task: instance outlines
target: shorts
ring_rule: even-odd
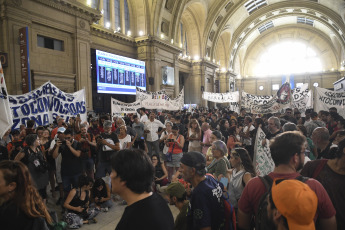
[[[170,162],[166,162],[166,166],[169,167],[180,167],[180,161],[183,155],[183,153],[179,153],[177,154],[172,154],[172,161]]]

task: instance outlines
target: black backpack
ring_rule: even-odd
[[[259,201],[259,204],[256,216],[255,217],[255,230],[263,230],[268,229],[267,220],[268,220],[267,211],[267,207],[268,203],[267,201],[267,197],[270,193],[273,182],[273,179],[269,176],[267,175],[263,177],[259,177],[265,186],[266,190],[266,191],[261,197]],[[309,179],[308,177],[304,177],[300,175],[301,176],[296,177],[295,179],[300,181],[304,183]]]

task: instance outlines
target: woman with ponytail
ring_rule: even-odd
[[[16,229],[20,230],[43,229],[47,229],[47,223],[52,225],[52,220],[44,203],[39,193],[32,183],[31,177],[27,167],[22,163],[18,161],[2,161],[0,164],[0,217],[1,229]]]

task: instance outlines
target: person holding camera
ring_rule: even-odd
[[[26,136],[25,141],[27,145],[24,150],[18,153],[15,160],[19,160],[23,162],[28,168],[32,178],[34,181],[37,189],[44,203],[46,203],[47,195],[46,188],[49,182],[48,169],[48,165],[46,160],[40,148],[40,140],[36,134],[30,134]]]
[[[75,140],[76,140],[81,143],[81,152],[82,170],[83,174],[85,174],[91,178],[94,179],[94,161],[92,157],[91,148],[91,146],[96,147],[96,142],[95,138],[91,133],[87,133],[87,128],[85,124],[80,124],[80,129],[81,133],[75,135]]]
[[[54,159],[58,157],[61,152],[61,177],[62,181],[63,189],[65,196],[68,194],[72,187],[74,188],[77,187],[78,178],[82,173],[82,165],[80,157],[81,155],[81,145],[78,141],[74,140],[74,133],[72,129],[66,129],[63,134],[64,134],[64,139],[60,140],[60,136],[56,141],[52,155]]]
[[[178,125],[174,124],[173,124],[172,128],[172,132],[164,142],[169,147],[167,155],[167,162],[166,164],[168,172],[168,180],[171,181],[172,177],[173,174],[179,169],[180,165],[180,161],[183,155],[183,150],[184,143],[185,141],[184,136],[179,134],[179,129]]]
[[[96,179],[97,178],[105,177],[108,172],[109,176],[111,172],[111,167],[110,160],[113,155],[119,150],[120,150],[120,145],[118,137],[116,133],[111,131],[112,127],[112,122],[109,120],[105,120],[103,124],[104,133],[101,133],[101,135],[97,137],[97,144],[99,151],[99,159],[95,175]]]

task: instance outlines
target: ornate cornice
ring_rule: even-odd
[[[112,30],[104,28],[104,27],[97,24],[93,24],[92,26],[91,24],[91,34],[95,36],[104,38],[108,40],[117,42],[121,43],[125,42],[126,43],[130,43],[132,46],[134,42],[135,44],[134,38],[130,37],[118,32],[115,32]]]
[[[135,38],[135,41],[138,47],[143,45],[147,45],[149,44],[154,46],[158,46],[157,45],[165,48],[166,49],[167,49],[173,53],[178,54],[182,53],[183,49],[180,48],[173,44],[172,44],[165,40],[163,40],[155,36],[142,36],[144,37],[139,37]]]
[[[48,6],[66,13],[86,20],[91,24],[94,22],[98,21],[102,16],[100,11],[95,9],[93,9],[77,1],[61,0],[32,0]]]

